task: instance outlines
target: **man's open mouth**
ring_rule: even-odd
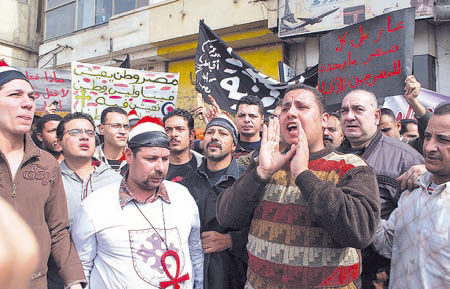
[[[297,125],[293,123],[291,124],[289,124],[287,128],[288,128],[288,131],[296,130],[297,129]]]

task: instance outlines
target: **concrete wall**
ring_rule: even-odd
[[[25,67],[37,67],[38,47],[42,40],[42,34],[37,32],[38,10],[38,5],[39,1],[35,0],[2,0],[0,3],[0,11],[2,11],[2,15],[0,18],[0,58],[4,58],[9,65]]]
[[[247,30],[259,29],[263,27],[267,30],[268,11],[265,5],[276,6],[277,0],[263,1],[266,3],[250,3],[246,0],[193,0],[188,2],[177,0],[168,0],[163,2],[113,16],[108,23],[92,27],[53,39],[46,40],[39,48],[39,54],[44,55],[39,63],[39,67],[50,67],[54,65],[58,68],[68,68],[71,61],[94,62],[98,64],[113,65],[117,63],[112,59],[117,58],[122,59],[126,53],[130,53],[132,66],[139,66],[147,64],[151,61],[155,62],[173,59],[169,54],[162,58],[157,52],[157,47],[166,47],[196,41],[199,20],[204,19],[207,24],[214,29],[230,34]],[[178,59],[188,55],[178,55]],[[53,59],[56,52],[56,61]]]
[[[436,46],[437,63],[436,67],[437,73],[436,72],[437,82],[437,91],[450,97],[450,23],[446,23],[442,23],[436,26],[436,37],[437,41]]]

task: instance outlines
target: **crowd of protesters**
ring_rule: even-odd
[[[440,103],[431,113],[419,102],[420,83],[411,75],[405,81],[405,99],[414,111],[416,119],[399,121],[389,109],[378,107],[377,96],[366,90],[353,90],[344,97],[339,112],[327,113],[324,96],[315,88],[300,83],[287,89],[269,118],[265,119],[263,103],[257,96],[244,96],[237,102],[235,118],[223,112],[210,95],[212,105],[194,110],[204,121],[204,138],[195,140],[194,116],[186,110],[176,108],[161,119],[146,116],[139,119],[120,108],[112,107],[102,110],[100,123],[97,127],[91,116],[80,112],[69,113],[62,117],[49,110],[31,129],[35,110],[34,91],[26,76],[13,68],[1,67],[0,72],[0,208],[2,235],[1,239],[0,280],[3,288],[61,289],[66,288],[203,288],[207,289],[346,288],[450,288],[449,206],[450,174],[450,102]]]

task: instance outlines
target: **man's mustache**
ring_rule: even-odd
[[[208,143],[207,142],[206,148],[209,148],[212,144],[213,146],[213,144],[217,146],[221,149],[222,148],[221,144],[217,141],[212,141]]]
[[[330,136],[326,135],[324,135],[323,138],[324,142],[326,140],[332,142],[333,142],[333,140]]]

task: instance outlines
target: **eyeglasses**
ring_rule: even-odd
[[[105,123],[105,125],[107,125],[114,129],[119,129],[123,128],[125,130],[130,130],[131,128],[129,124],[113,123]]]
[[[66,131],[65,134],[69,134],[71,136],[77,136],[83,133],[85,133],[89,137],[93,137],[95,136],[95,132],[94,130],[86,129],[73,129]]]

